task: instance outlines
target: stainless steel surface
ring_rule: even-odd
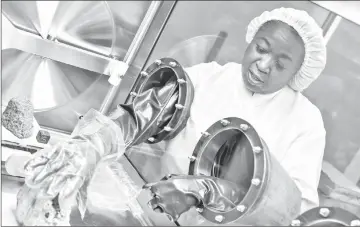
[[[27,33],[14,28],[10,28],[4,32],[11,42],[6,43],[1,49],[13,48],[85,69],[99,73],[109,75],[108,68],[108,63],[113,60],[108,56],[114,56],[119,60],[123,59],[132,41],[146,11],[150,3],[147,1],[139,1],[133,2],[127,1],[123,1],[108,3],[104,1],[98,2],[86,2],[76,1],[74,2],[61,2],[59,3],[48,33],[46,28],[43,29],[38,26],[38,30],[45,30],[42,34],[49,34],[48,40],[43,39],[37,35],[33,36]],[[32,10],[24,11],[28,14],[35,15],[22,20],[32,24],[38,24],[37,10],[36,5],[41,3],[33,1],[25,4],[30,4]],[[26,16],[16,16],[24,12],[17,10],[8,10],[13,16],[8,18],[14,25],[21,18]],[[21,3],[10,3],[7,8],[13,9],[14,7],[21,8]],[[51,20],[52,16],[48,16],[46,19]],[[37,30],[33,33],[39,34]],[[5,15],[7,11],[3,11]]]
[[[129,49],[124,58],[125,64],[126,62],[129,66],[131,64],[142,43],[147,32],[150,26],[153,21],[155,16],[159,9],[161,5],[161,1],[153,1],[150,6],[144,18],[136,35],[132,41],[131,45]],[[112,86],[106,96],[100,108],[100,112],[105,114],[108,112],[112,102],[119,88],[119,85],[115,86]]]
[[[2,50],[7,49],[12,45],[12,31],[14,31],[14,27],[11,23],[2,12],[1,17],[2,17],[1,20],[1,48]]]
[[[126,54],[132,41],[151,2],[145,1],[100,1],[96,2],[86,1],[61,1],[58,6],[49,32],[50,39],[56,39],[60,42],[66,43],[70,45],[75,46],[107,56],[114,56],[118,59],[122,60]]]
[[[41,31],[41,28],[39,16],[38,9],[35,1],[3,1],[2,4],[2,11],[5,16],[11,21],[14,26],[18,28],[32,33],[38,35],[40,35]]]
[[[58,4],[58,1],[4,1],[2,4],[2,11],[5,16],[12,22],[14,26],[21,30],[27,31],[40,36],[46,38],[52,18]]]
[[[2,47],[2,50],[7,49],[15,49],[19,50],[46,58],[66,64],[71,65],[83,69],[102,74],[109,75],[108,65],[114,59],[97,54],[93,53],[61,43],[43,39],[39,36],[34,35],[17,29],[15,27],[7,26],[8,30],[4,31],[3,29],[3,36],[6,36],[4,44]]]
[[[114,24],[107,4],[103,1],[94,2],[86,1],[60,1],[50,27],[48,39],[56,39],[60,42],[66,43],[70,45],[93,51],[108,56],[110,55],[112,47],[112,41],[114,37]]]
[[[115,109],[116,105],[125,103],[141,71],[145,66],[147,60],[162,31],[168,20],[177,1],[163,1],[160,8],[154,18],[154,20],[151,24],[138,51],[134,57],[135,57],[126,74],[122,80],[118,88],[114,98],[111,102],[111,106],[108,110]]]
[[[3,86],[2,93],[2,100],[5,105],[11,99],[20,95],[29,97],[34,106],[35,112],[39,112],[49,110],[66,104],[76,98],[95,82],[99,78],[97,74],[90,72],[29,53],[14,49],[2,50],[2,55],[3,59],[2,64],[2,82]]]
[[[35,116],[38,122],[41,126],[51,128],[69,133],[72,131],[79,117],[90,109],[99,107],[109,87],[106,76],[78,68],[37,55],[25,52],[15,49],[2,50],[2,98],[4,104],[14,96],[25,95],[30,97],[35,109]],[[36,43],[33,43],[35,48],[40,48],[44,51],[56,55],[56,50],[46,49],[42,49],[41,43],[41,39],[36,39]],[[31,35],[23,33],[24,36],[30,37]],[[82,61],[86,65],[91,62]],[[38,40],[41,45],[36,45]]]
[[[70,133],[72,132],[80,116],[84,115],[90,108],[98,109],[110,86],[107,80],[109,77],[102,75],[97,77],[92,84],[77,97],[71,100],[64,105],[58,107],[47,111],[37,112],[35,113],[35,117],[41,126],[58,130]],[[87,75],[92,75],[89,71]]]

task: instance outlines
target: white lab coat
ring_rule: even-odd
[[[319,181],[325,145],[325,131],[320,111],[304,96],[288,87],[272,94],[263,95],[259,94],[253,95],[245,88],[242,77],[241,64],[229,63],[223,66],[213,62],[196,65],[186,70],[195,87],[195,95],[187,125],[177,136],[166,144],[166,151],[162,160],[167,168],[166,172],[188,174],[189,159],[202,132],[207,130],[214,122],[226,117],[237,117],[242,118],[251,123],[268,146],[270,151],[277,159],[296,183],[302,194],[302,200],[301,213],[319,204],[317,189]]]

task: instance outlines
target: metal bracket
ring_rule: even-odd
[[[118,86],[120,83],[123,77],[127,71],[129,67],[129,66],[126,62],[114,60],[111,60],[109,64],[108,69],[110,77],[108,80],[109,83],[114,86]]]

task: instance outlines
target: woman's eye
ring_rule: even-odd
[[[257,44],[256,49],[259,53],[266,53],[267,51],[267,50],[259,45],[258,46]]]
[[[278,61],[276,62],[276,66],[279,70],[283,70],[284,69],[284,65],[280,62]]]

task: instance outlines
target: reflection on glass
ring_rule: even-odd
[[[329,162],[342,172],[344,172],[356,153],[360,151],[360,107],[359,103],[360,91],[360,43],[359,39],[360,35],[360,27],[352,22],[343,19],[328,43],[328,58],[326,67],[322,75],[307,89],[305,93],[314,104],[321,110],[327,134],[326,146],[324,159]]]
[[[153,53],[150,58],[149,64],[158,58],[169,56],[173,57],[186,66],[191,66],[200,63],[214,60],[221,64],[228,62],[241,62],[244,51],[246,47],[245,36],[247,25],[254,17],[259,16],[262,12],[271,10],[281,7],[290,7],[307,11],[320,25],[324,22],[328,14],[328,11],[308,1],[296,1],[292,2],[276,1],[228,1],[225,3],[222,1],[180,1],[177,4],[165,28]],[[220,38],[224,42],[215,42],[213,38],[219,36],[220,33],[227,35]],[[209,54],[217,49],[216,54]]]
[[[216,58],[222,46],[225,41],[227,36],[227,32],[221,32],[217,35],[205,35],[194,37],[179,43],[172,48],[169,52],[168,56],[175,59],[180,62],[183,67],[189,67],[195,64],[198,64],[203,62],[207,62],[211,61]]]

